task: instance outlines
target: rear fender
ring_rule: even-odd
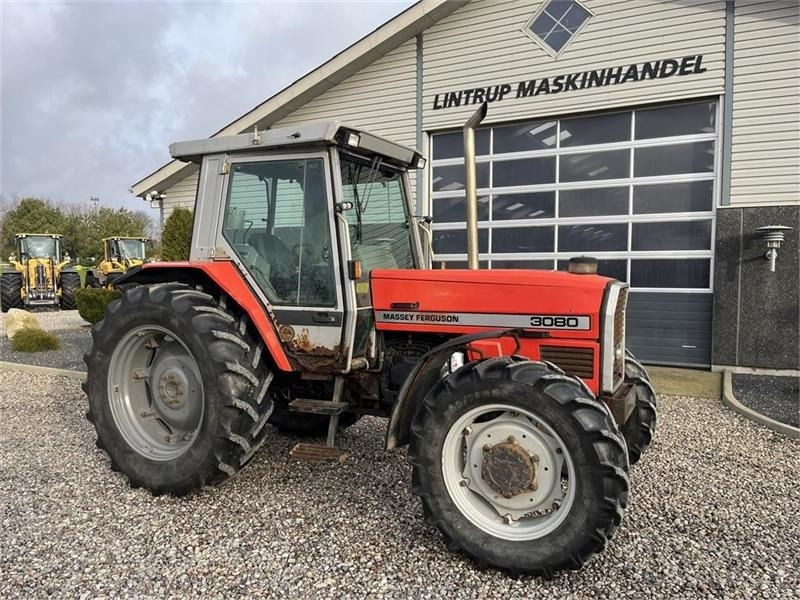
[[[468,354],[468,358],[486,358],[508,354],[517,354],[521,346],[519,336],[525,334],[520,330],[501,330],[461,336],[450,340],[436,347],[421,357],[402,386],[391,412],[386,435],[386,449],[393,449],[408,443],[411,423],[418,408],[425,396],[440,378],[442,366],[454,352],[462,350]],[[503,348],[509,347],[507,341],[513,341],[513,352],[503,354]]]
[[[197,262],[149,263],[129,269],[126,273],[114,281],[114,287],[126,284],[139,284],[143,285],[167,282],[176,282],[217,288],[238,305],[248,316],[256,328],[265,344],[277,368],[283,371],[290,371],[294,370],[276,333],[276,320],[269,307],[262,305],[241,274],[232,263],[225,261],[217,262]]]

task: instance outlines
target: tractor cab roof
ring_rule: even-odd
[[[15,235],[15,238],[19,239],[29,237],[48,237],[56,239],[60,239],[62,236],[61,234],[39,233],[20,233]]]
[[[136,240],[145,242],[150,240],[148,237],[138,236],[110,236],[112,237],[103,238],[103,242],[109,241],[124,240]]]
[[[229,136],[224,136],[174,143],[170,145],[170,154],[174,158],[189,162],[201,162],[203,155],[226,153],[241,153],[280,149],[285,148],[339,146],[358,153],[382,157],[384,162],[403,168],[421,168],[424,164],[424,160],[419,152],[376,135],[333,121],[271,129],[263,131]]]

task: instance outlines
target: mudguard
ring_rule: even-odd
[[[186,262],[148,263],[132,268],[114,281],[115,288],[127,284],[150,284],[168,282],[179,282],[195,285],[210,282],[221,290],[240,307],[245,311],[255,326],[270,353],[277,368],[283,371],[291,371],[295,370],[289,360],[277,335],[275,318],[268,306],[263,306],[241,274],[231,262],[223,261],[213,262]]]

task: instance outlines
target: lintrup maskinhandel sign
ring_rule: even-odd
[[[434,110],[498,101],[508,98],[525,98],[620,84],[651,79],[663,79],[674,76],[681,76],[704,73],[706,69],[702,67],[702,54],[674,59],[666,59],[620,66],[537,79],[524,80],[513,84],[506,83],[435,94],[433,105]]]

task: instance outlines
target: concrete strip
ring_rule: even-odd
[[[733,393],[732,376],[732,370],[726,370],[723,375],[723,388],[722,401],[727,407],[736,412],[755,422],[782,434],[795,439],[800,439],[800,429],[784,423],[777,421],[759,413],[746,406],[737,400]]]
[[[720,365],[712,365],[711,370],[713,372],[722,372],[729,371],[735,374],[751,374],[760,375],[783,376],[787,376],[800,377],[800,370],[794,369],[771,369],[751,367],[732,366]]]
[[[8,362],[0,362],[0,370],[14,370],[40,374],[50,376],[54,376],[67,377],[83,381],[87,376],[86,372],[32,365]]]

